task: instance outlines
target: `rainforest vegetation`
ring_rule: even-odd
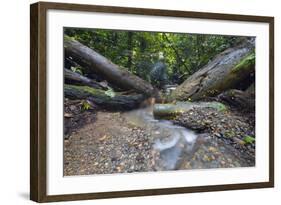
[[[111,30],[72,28],[64,28],[64,143],[64,175],[98,174],[149,171],[208,168],[221,168],[251,166],[255,165],[255,37],[198,34]]]

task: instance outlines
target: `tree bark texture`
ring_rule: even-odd
[[[180,114],[188,111],[194,108],[213,108],[219,111],[223,111],[227,110],[226,106],[223,104],[218,102],[212,101],[214,102],[178,102],[175,104],[155,104],[153,107],[153,113],[156,118],[171,118],[176,116]]]
[[[70,99],[86,99],[101,107],[111,110],[128,110],[132,109],[137,108],[140,104],[145,98],[143,94],[121,95],[115,92],[114,96],[110,95],[106,91],[99,89],[92,88],[87,86],[82,86],[64,84],[64,91],[65,97],[66,97]]]
[[[74,72],[68,69],[64,69],[64,75],[65,83],[67,84],[80,85],[84,85],[98,89],[108,90],[108,86],[102,84],[84,76]]]
[[[188,100],[199,100],[203,98],[211,96],[215,96],[226,90],[231,89],[239,89],[250,86],[254,78],[255,68],[255,62],[254,43],[250,42],[245,42],[240,45],[236,47],[228,49],[216,56],[212,61],[189,77],[179,86],[172,92],[171,97],[172,100],[179,100],[183,101]]]
[[[66,56],[70,56],[79,64],[84,67],[90,72],[97,73],[99,74],[111,83],[128,90],[131,89],[135,90],[138,93],[144,94],[146,96],[151,96],[158,97],[158,90],[156,89],[148,82],[135,75],[111,62],[111,61],[106,58],[92,49],[82,44],[70,37],[64,35],[64,48]]]

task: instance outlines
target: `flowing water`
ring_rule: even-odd
[[[160,153],[160,160],[157,165],[166,170],[172,170],[176,169],[180,164],[181,159],[184,153],[186,155],[191,155],[193,151],[194,145],[197,139],[197,134],[193,131],[180,126],[175,125],[171,122],[167,120],[159,120],[155,119],[152,113],[152,108],[148,108],[140,109],[129,112],[125,114],[125,117],[131,122],[136,125],[144,128],[149,131],[152,139],[154,139],[153,148]]]
[[[222,140],[210,137],[208,134],[198,134],[191,130],[181,126],[175,125],[170,121],[166,120],[161,120],[155,119],[152,113],[152,107],[147,107],[149,108],[140,109],[125,113],[124,115],[127,120],[137,126],[144,128],[150,136],[153,142],[153,150],[159,154],[159,157],[156,162],[158,170],[194,169],[240,167],[254,166],[254,162],[246,153],[242,153],[226,143]]]

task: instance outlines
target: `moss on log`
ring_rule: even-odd
[[[227,108],[224,104],[217,102],[213,101],[215,102],[178,102],[175,104],[155,104],[153,108],[153,113],[156,118],[172,118],[178,115],[186,112],[194,108],[213,108],[217,110],[218,111],[223,111],[227,110]]]
[[[84,45],[70,37],[65,35],[64,38],[64,49],[66,57],[71,56],[75,62],[84,67],[91,73],[99,74],[100,75],[109,82],[121,88],[129,90],[133,90],[144,95],[149,96],[159,97],[158,90],[153,87],[150,83],[131,73],[125,69],[123,69],[106,58],[92,49]]]
[[[145,99],[143,95],[142,94],[126,95],[122,95],[118,93],[116,93],[110,90],[111,91],[106,91],[99,89],[91,88],[93,87],[83,86],[71,85],[65,84],[64,87],[64,91],[65,97],[72,99],[87,99],[91,101],[101,107],[111,110],[128,110],[133,109],[138,107],[141,102]]]
[[[209,63],[201,69],[196,72],[192,75],[172,92],[171,99],[184,101],[189,99],[194,100],[199,100],[206,97],[215,96],[229,89],[240,89],[243,87],[247,88],[254,80],[255,64],[255,58],[254,47],[253,43],[247,42],[233,48],[228,49],[218,55]]]

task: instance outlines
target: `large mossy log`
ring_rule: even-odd
[[[64,36],[64,48],[66,57],[71,56],[73,60],[82,66],[88,69],[88,72],[98,73],[99,74],[111,83],[128,90],[134,90],[139,93],[143,94],[147,96],[151,96],[158,97],[158,91],[148,82],[129,72],[123,68],[121,68],[103,56],[92,49],[84,45],[79,42],[68,36]]]
[[[111,110],[128,110],[132,109],[137,108],[140,104],[145,98],[144,95],[140,94],[128,95],[122,95],[118,93],[113,93],[113,91],[106,91],[99,89],[91,88],[93,87],[83,86],[71,85],[65,84],[64,87],[64,91],[65,97],[69,98],[70,99],[86,99],[101,107]]]
[[[156,118],[171,118],[183,113],[184,113],[194,108],[212,108],[217,110],[218,111],[224,111],[227,109],[225,105],[219,102],[212,101],[214,102],[178,102],[175,104],[155,104],[153,107],[153,113]]]
[[[240,89],[247,88],[254,80],[255,65],[255,61],[254,42],[252,41],[243,42],[243,43],[236,47],[228,49],[218,55],[209,63],[201,69],[196,72],[188,78],[179,86],[173,91],[171,95],[171,99],[176,100],[198,100],[207,97],[211,96],[215,96],[229,89]]]

